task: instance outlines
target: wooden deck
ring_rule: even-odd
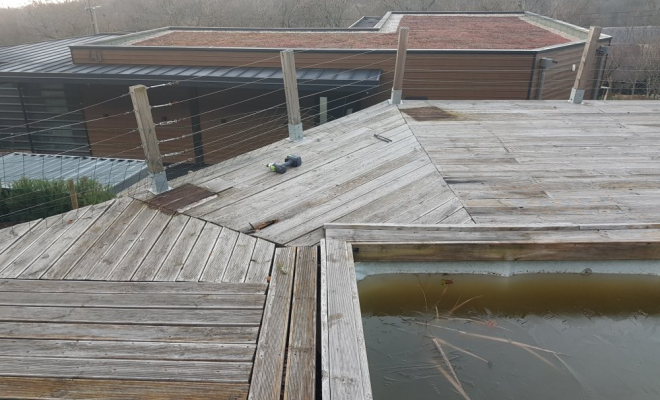
[[[660,211],[656,200],[660,191],[660,145],[659,102],[588,102],[580,106],[562,102],[407,102],[401,108],[382,104],[308,131],[302,143],[281,142],[171,181],[177,190],[162,202],[133,189],[130,196],[0,231],[0,398],[37,399],[311,399],[317,391],[315,378],[320,374],[322,399],[371,399],[371,391],[353,263],[356,259],[398,261],[472,258],[476,254],[484,260],[543,259],[561,254],[578,259],[660,258]],[[294,153],[302,156],[304,164],[281,175],[268,171],[264,165]]]
[[[266,283],[275,247],[272,243],[185,215],[171,215],[152,208],[138,200],[120,198],[110,202],[74,211],[62,216],[56,216],[24,226],[0,231],[0,235],[8,238],[0,249],[0,278],[127,281],[160,281],[258,283]]]
[[[0,399],[248,399],[307,399],[314,398],[316,374],[316,298],[318,259],[316,247],[293,247],[276,249],[273,243],[191,217],[157,209],[138,200],[123,198],[0,231]]]
[[[187,214],[243,232],[266,222],[267,226],[253,235],[281,244],[313,245],[323,238],[322,225],[327,223],[468,224],[498,223],[511,224],[567,222],[579,224],[659,221],[660,217],[656,199],[660,193],[660,135],[657,120],[660,102],[592,102],[576,105],[561,101],[526,102],[522,101],[408,101],[400,108],[381,104],[306,132],[306,138],[301,144],[284,141],[180,178],[173,185],[188,183],[218,187],[216,197],[188,210]],[[303,157],[303,165],[282,175],[271,173],[263,165],[280,160],[292,152]],[[417,120],[405,112],[421,108],[427,108]],[[378,140],[375,134],[392,142]]]
[[[297,245],[314,245],[323,237],[323,224],[329,222],[458,223],[470,223],[471,219],[444,181],[396,107],[381,104],[347,117],[318,127],[306,132],[306,139],[298,144],[284,141],[180,178],[172,182],[173,186],[190,183],[203,187],[220,185],[222,189],[215,198],[185,212],[190,215],[244,232],[262,223],[270,221],[275,222],[253,234],[278,244]],[[264,166],[271,162],[282,162],[287,154],[300,154],[304,162],[301,167],[289,169],[285,174],[274,174]],[[385,142],[374,135],[391,140]]]
[[[660,210],[657,206],[660,193],[660,126],[659,122],[660,101],[589,101],[582,105],[574,105],[565,101],[517,102],[433,102],[425,105],[441,108],[452,116],[448,119],[437,121],[418,121],[406,116],[409,127],[476,224],[500,223],[513,224],[568,222],[579,224],[592,223],[622,223],[660,221]],[[414,102],[409,102],[403,108],[420,107]]]

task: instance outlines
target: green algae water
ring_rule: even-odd
[[[660,399],[660,277],[639,275],[592,274],[588,271],[584,274],[533,274],[504,277],[488,275],[435,274],[387,274],[366,276],[358,284],[374,400],[415,399],[539,399]]]

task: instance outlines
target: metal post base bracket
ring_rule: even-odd
[[[402,104],[402,90],[396,90],[392,89],[391,98],[388,102],[393,105],[398,105]]]
[[[161,172],[156,174],[149,174],[152,181],[152,187],[149,191],[154,194],[158,195],[171,189],[168,184],[167,178],[165,172]]]
[[[302,122],[299,124],[293,125],[289,124],[288,126],[289,134],[289,140],[294,141],[300,141],[304,139]]]
[[[584,100],[585,90],[581,89],[577,89],[573,88],[571,92],[571,95],[569,101],[571,103],[577,104],[581,104]]]

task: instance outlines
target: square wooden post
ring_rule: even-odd
[[[409,28],[405,27],[401,27],[399,33],[399,38],[395,69],[395,73],[393,85],[390,102],[391,104],[398,105],[402,103],[402,96],[403,80],[405,69]]]
[[[148,167],[148,171],[152,179],[152,192],[156,194],[162,193],[170,189],[167,179],[161,156],[150,104],[149,103],[146,86],[142,85],[136,85],[129,88],[130,95],[132,100],[136,117],[138,127]]]
[[[597,26],[592,26],[590,29],[581,60],[578,72],[573,89],[572,90],[569,102],[576,104],[581,104],[584,99],[585,93],[590,81],[590,77],[593,76],[591,65],[596,55],[597,48],[599,39],[601,34],[602,28]]]
[[[288,115],[288,121],[289,139],[293,141],[301,141],[304,137],[300,109],[299,97],[297,83],[297,79],[294,54],[293,49],[280,52],[284,86],[285,91]]]

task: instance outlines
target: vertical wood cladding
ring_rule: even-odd
[[[89,108],[85,109],[89,139],[93,156],[144,159],[144,152],[141,146],[139,132],[128,133],[138,127],[133,113],[109,118],[103,117],[124,113],[133,109],[130,97],[126,96],[98,106],[90,107],[95,104],[114,98],[128,92],[128,86],[118,85],[86,85],[81,92],[84,106]],[[155,123],[190,117],[189,105],[184,100],[189,99],[189,91],[184,88],[163,87],[148,90],[151,106],[178,101],[182,102],[166,107],[152,109],[153,117]],[[183,135],[188,135],[187,137],[160,144],[160,150],[162,155],[182,150],[184,148],[193,148],[192,131],[192,123],[189,118],[178,123],[167,126],[158,126],[156,130],[159,140],[179,137]],[[171,163],[185,160],[191,155],[179,155],[164,158],[164,163]]]
[[[534,100],[537,94],[540,75],[539,63],[542,58],[551,58],[557,62],[547,73],[543,91],[543,100],[568,100],[572,88],[576,78],[584,48],[584,44],[542,52],[537,57],[536,67],[531,96]],[[599,68],[600,57],[595,57],[587,69],[589,73],[589,88],[585,94],[585,99],[594,99],[594,91]],[[599,45],[606,45],[607,41],[600,41]],[[575,71],[571,70],[575,64]]]
[[[426,97],[430,99],[469,100],[484,99],[495,100],[526,99],[528,94],[530,73],[535,55],[531,52],[501,53],[492,54],[451,52],[441,53],[424,53],[411,51],[407,57],[406,70],[404,81],[404,96]],[[72,49],[75,62],[118,64],[222,66],[279,67],[278,50],[250,51],[210,50],[143,48],[103,49],[102,62],[88,59],[88,50]],[[305,52],[296,54],[296,68],[382,69],[383,73],[381,79],[380,95],[373,96],[375,102],[389,97],[388,92],[392,84],[396,52],[382,53]]]

